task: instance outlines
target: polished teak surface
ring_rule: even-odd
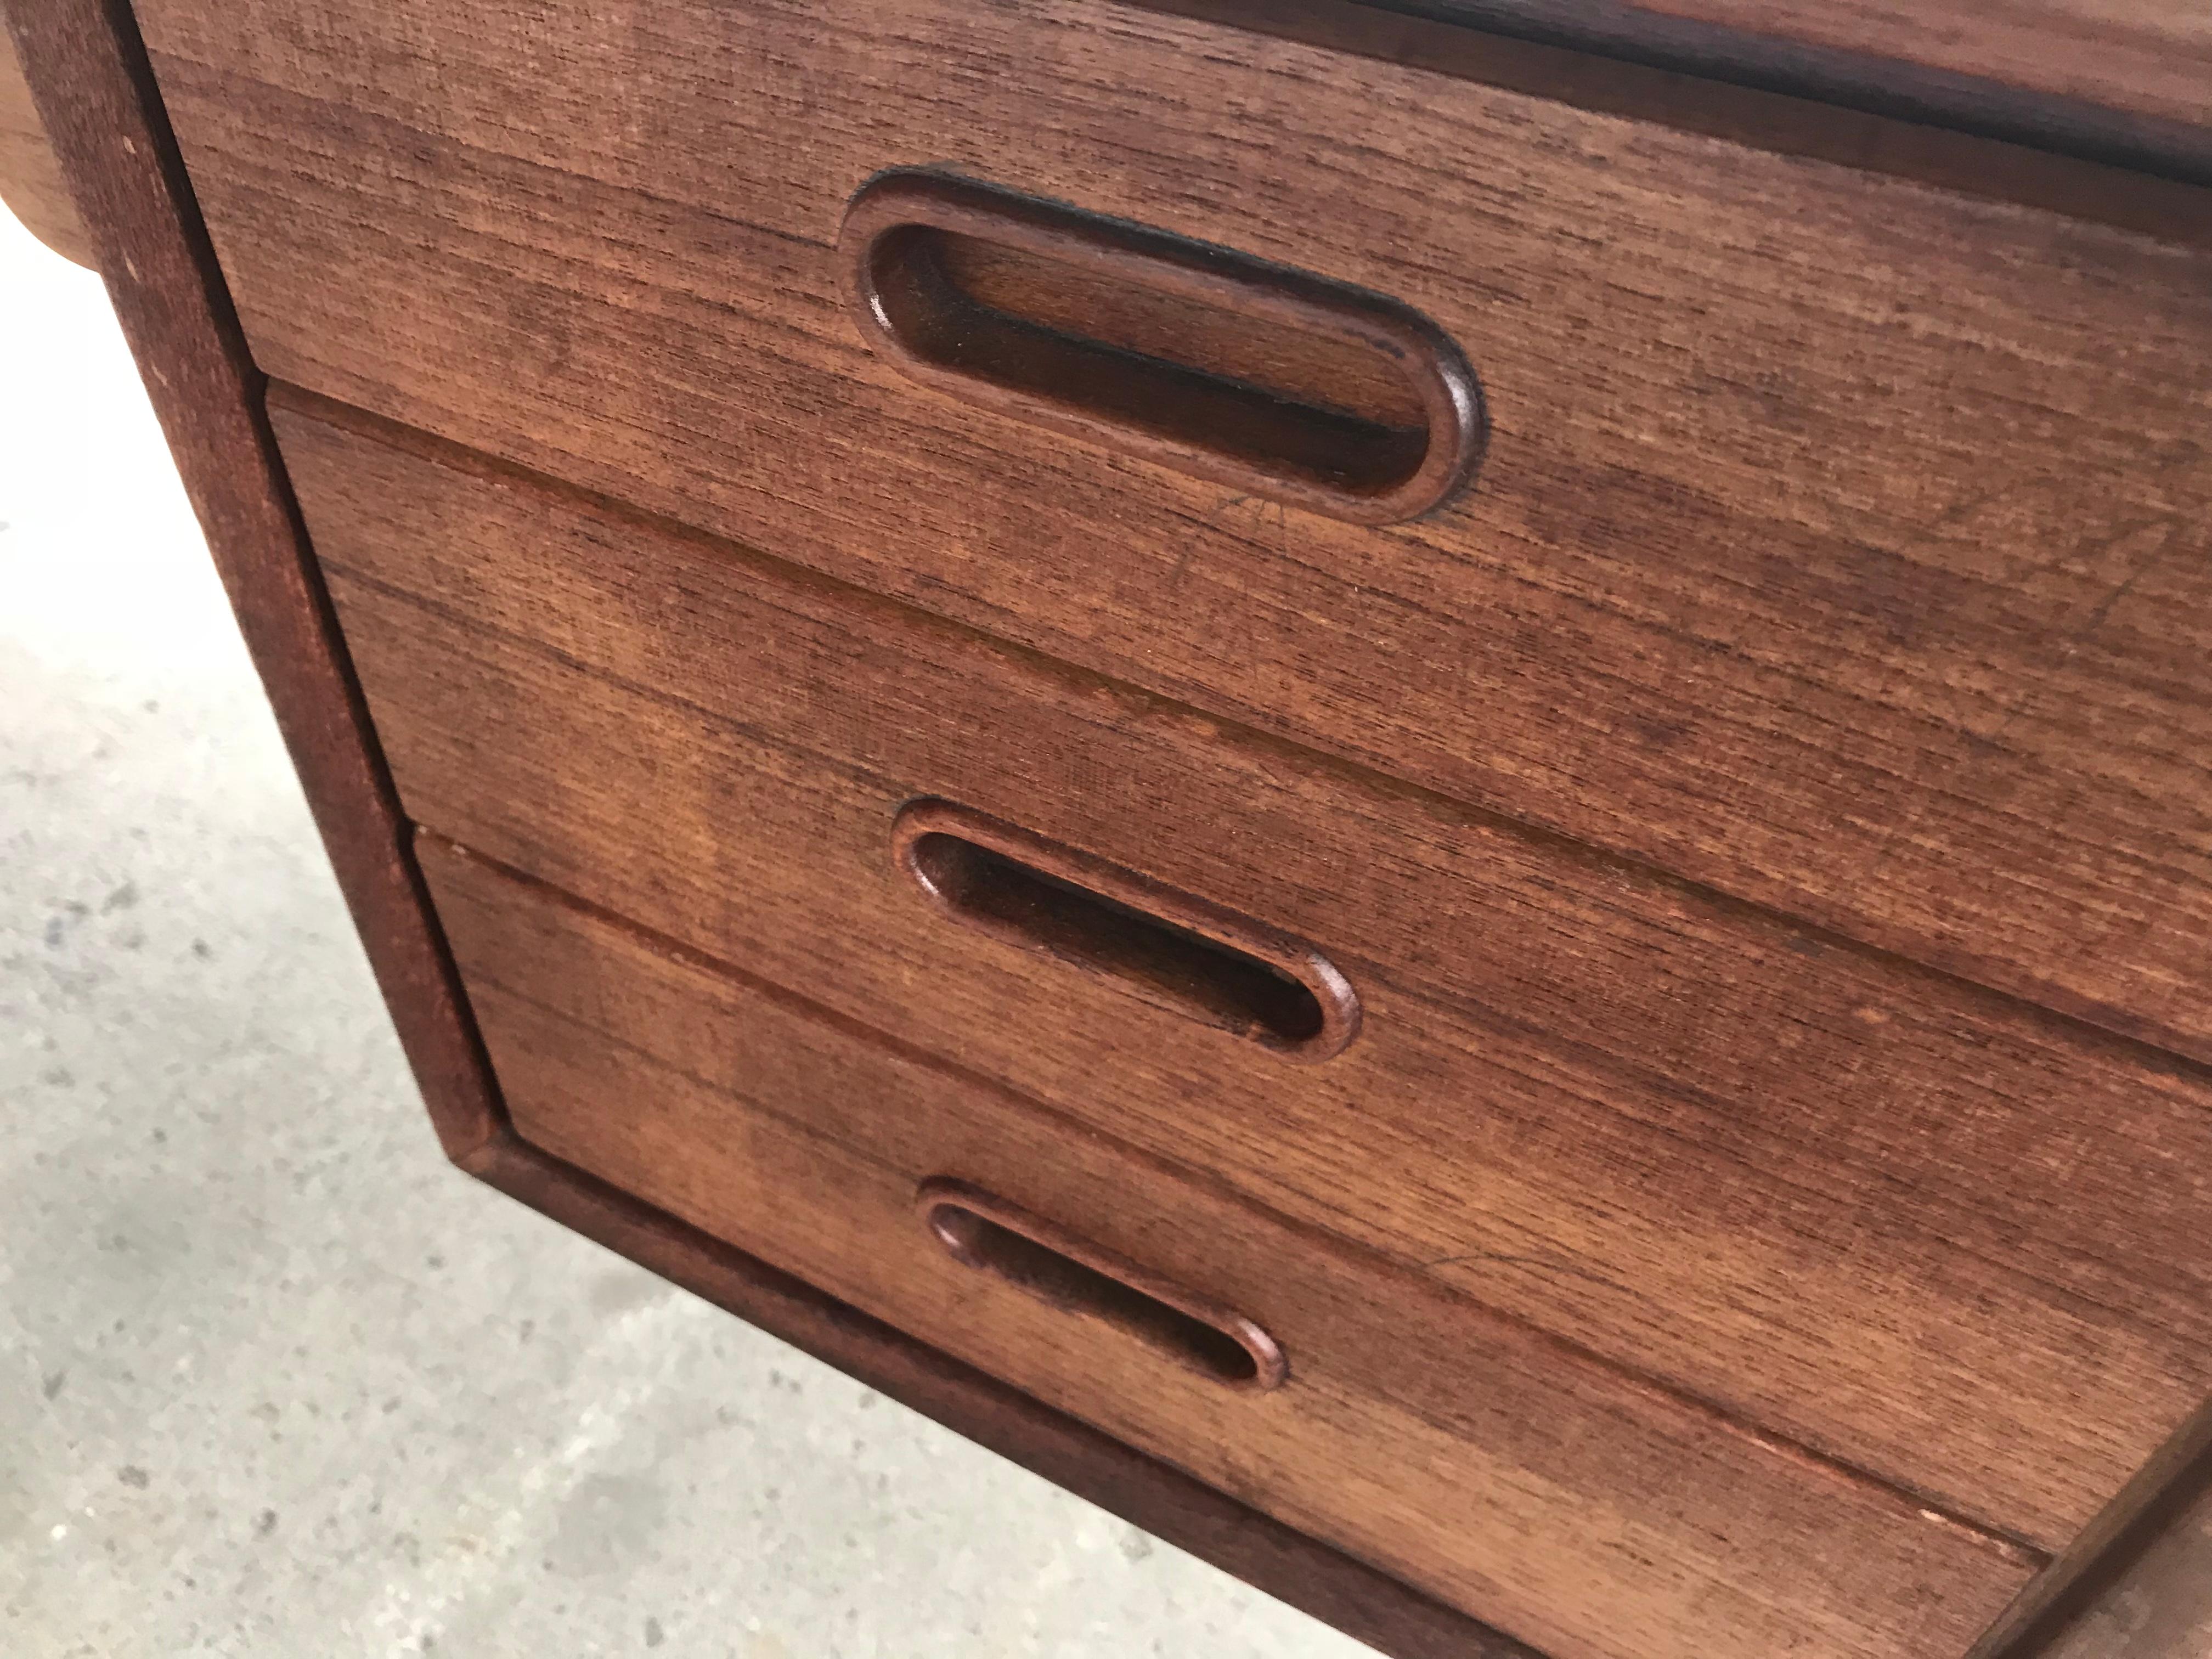
[[[2197,113],[2141,59],[2195,49],[2155,16],[1884,21],[1875,9],[1460,6],[1518,40],[1362,7],[1090,0],[536,9],[139,1],[135,15],[52,0],[14,20],[30,75],[450,1152],[494,1182],[1397,1654],[1603,1659],[2068,1651],[2153,1597],[2130,1635],[2185,1652],[2192,1604],[2164,1590],[2207,1458],[2207,785],[2205,429],[2212,230],[2187,160]],[[2087,39],[2060,85],[2017,46]]]

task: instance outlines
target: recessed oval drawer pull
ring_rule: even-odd
[[[905,373],[968,400],[1261,496],[1359,523],[1393,523],[1428,511],[1464,484],[1478,463],[1486,431],[1479,382],[1458,347],[1418,312],[1379,295],[1203,243],[946,173],[906,168],[877,175],[853,198],[840,235],[850,295],[863,335]]]
[[[1287,1362],[1278,1343],[1255,1322],[972,1184],[946,1176],[924,1181],[917,1194],[917,1208],[933,1237],[962,1264],[989,1273],[1056,1307],[1097,1317],[1194,1371],[1231,1385],[1255,1391],[1273,1390],[1286,1379]]]
[[[1340,1053],[1358,1031],[1361,1006],[1344,975],[1314,948],[1262,924],[1101,860],[947,801],[929,799],[909,803],[895,821],[892,848],[899,864],[944,915],[961,923],[1084,969],[1128,983],[1152,1000],[1206,1024],[1245,1036],[1293,1060],[1319,1060]]]

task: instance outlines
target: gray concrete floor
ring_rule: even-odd
[[[441,1161],[160,439],[95,279],[45,253],[0,210],[0,1652],[21,1659],[186,1654],[576,1656],[645,1651],[754,1659],[902,1659],[1206,1655],[1210,1659],[1353,1659],[1366,1650],[985,1453],[449,1170]]]

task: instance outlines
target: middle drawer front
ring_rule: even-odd
[[[277,411],[279,434],[408,811],[417,821],[716,957],[738,961],[831,1007],[1162,1155],[1208,1169],[1285,1213],[2009,1534],[2055,1548],[2115,1492],[2212,1386],[2212,1102],[2197,1082],[2047,1017],[1468,814],[809,575],[476,464],[461,453],[295,402]],[[893,858],[894,819],[916,797],[949,798],[1311,941],[1351,978],[1365,1006],[1362,1031],[1336,1058],[1306,1065],[939,915]]]
[[[1959,1653],[2027,1577],[2018,1556],[1612,1371],[1387,1262],[1281,1219],[999,1089],[907,1052],[761,981],[704,961],[427,836],[422,857],[518,1133],[538,1146],[1121,1437],[1562,1659],[1946,1659]],[[1288,1374],[1266,1391],[1234,1385],[1177,1358],[1188,1333],[1161,1334],[1119,1299],[1045,1271],[1042,1298],[989,1268],[957,1262],[921,1224],[917,1193],[947,1178],[1004,1201],[1231,1316],[1252,1322],[1279,1347]]]

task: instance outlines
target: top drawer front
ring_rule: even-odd
[[[2212,921],[2212,714],[2204,694],[2212,621],[2212,465],[2203,446],[2212,299],[2204,253],[2105,228],[1624,120],[1434,74],[1089,0],[722,7],[637,0],[613,24],[591,9],[146,0],[139,9],[254,350],[272,373],[782,552],[1051,650],[2197,1054],[2212,1056],[2200,944]],[[1252,501],[926,390],[864,349],[844,310],[836,240],[845,203],[879,168],[939,164],[1373,289],[1415,307],[1461,343],[1483,377],[1495,428],[1478,486],[1426,520],[1375,531]]]

